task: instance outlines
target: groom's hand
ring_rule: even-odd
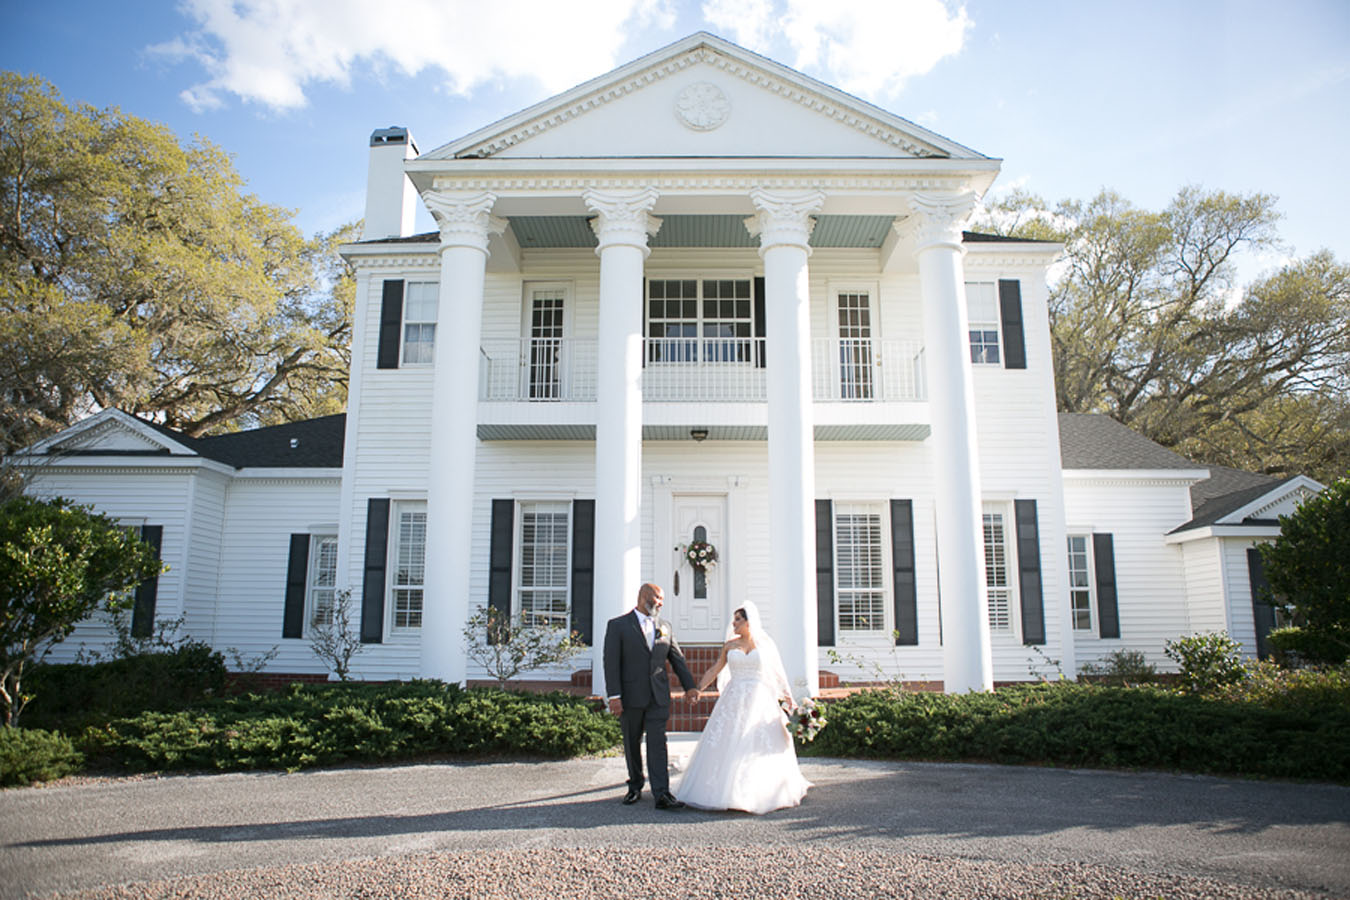
[[[701,697],[701,692],[696,688],[690,688],[684,692],[684,700],[691,702],[697,701]]]
[[[623,709],[622,702],[619,697],[609,698],[608,704],[610,712],[617,716],[621,714]]]

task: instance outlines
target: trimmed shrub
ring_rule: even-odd
[[[1256,704],[1275,709],[1299,709],[1340,708],[1350,710],[1350,663],[1334,667],[1289,669],[1268,661],[1249,662],[1245,663],[1248,674],[1244,680],[1213,690],[1212,696],[1219,699]]]
[[[1086,662],[1079,667],[1079,679],[1120,686],[1131,684],[1149,683],[1157,679],[1157,673],[1155,667],[1147,661],[1145,654],[1139,650],[1116,650],[1099,660]]]
[[[514,693],[489,688],[463,689],[431,680],[379,685],[350,684],[292,685],[286,692],[242,695],[210,701],[179,712],[148,712],[87,729],[79,742],[89,757],[132,770],[285,768],[291,770],[356,761],[386,761],[438,754],[471,755],[525,755],[557,758],[597,752],[614,746],[621,739],[617,720],[586,700],[559,693],[545,695]]]
[[[44,664],[30,668],[26,684],[34,699],[25,716],[25,721],[34,725],[74,732],[88,725],[149,710],[159,711],[177,709],[224,693],[227,672],[223,656],[203,642],[186,642],[167,652],[147,653],[90,664]]]
[[[84,759],[68,738],[60,734],[40,729],[9,727],[0,727],[0,787],[22,786],[55,779],[79,772]]]
[[[1182,637],[1165,643],[1164,653],[1180,665],[1180,675],[1183,686],[1189,692],[1202,694],[1219,687],[1236,683],[1245,679],[1247,672],[1241,657],[1241,645],[1225,633],[1212,632]]]
[[[1350,740],[1350,708],[1340,702],[1320,702],[1297,708],[1270,708],[1254,703],[1208,698],[1151,687],[1122,688],[1066,683],[1007,687],[993,692],[957,695],[866,692],[828,703],[826,713],[830,723],[802,752],[807,755],[945,760],[1159,769],[1350,782],[1350,755],[1343,750]]]

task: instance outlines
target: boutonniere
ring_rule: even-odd
[[[656,634],[658,638],[668,638],[670,633],[669,628],[663,624],[657,627]]]

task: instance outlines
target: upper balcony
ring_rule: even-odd
[[[687,437],[691,426],[706,428],[714,439],[762,439],[766,429],[767,380],[773,375],[774,346],[759,338],[689,337],[644,340],[642,381],[644,437],[652,439]],[[482,345],[480,360],[480,437],[487,439],[584,438],[594,433],[598,343],[591,339],[548,339],[491,340]],[[921,440],[929,433],[922,343],[916,341],[816,339],[811,344],[811,387],[817,440]]]

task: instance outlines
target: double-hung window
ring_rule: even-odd
[[[1000,317],[996,285],[992,283],[966,283],[970,351],[972,363],[996,365],[1001,364],[1000,345]]]
[[[430,364],[434,362],[434,352],[439,286],[436,282],[410,282],[406,284],[404,303],[402,363],[406,365]]]
[[[751,279],[649,279],[648,284],[648,363],[751,363],[755,360],[752,288]]]
[[[316,534],[310,536],[309,565],[306,588],[308,616],[307,621],[314,625],[329,625],[333,622],[337,568],[337,536]]]
[[[1069,535],[1067,539],[1069,591],[1073,630],[1089,631],[1093,630],[1093,582],[1091,544],[1090,537],[1085,535]]]
[[[870,504],[835,504],[834,523],[837,621],[839,632],[856,634],[886,632],[885,615],[886,597],[882,515],[880,506]]]
[[[519,506],[519,563],[517,569],[517,608],[526,625],[548,625],[566,628],[568,624],[570,561],[570,503],[565,501],[550,502],[522,502]]]
[[[1006,512],[1000,508],[986,507],[983,514],[983,532],[989,624],[992,633],[1009,633],[1013,632],[1012,603],[1013,593],[1011,556]]]
[[[393,562],[391,580],[391,630],[395,632],[413,630],[421,628],[425,587],[426,536],[426,509],[424,504],[400,503],[395,508],[396,514],[392,524]]]

